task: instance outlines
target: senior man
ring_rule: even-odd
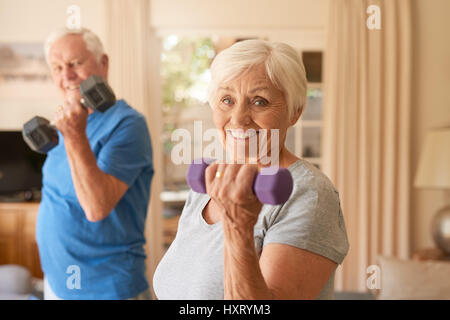
[[[59,144],[49,152],[43,168],[42,199],[39,210],[36,234],[44,277],[44,298],[49,299],[150,299],[149,287],[145,274],[144,229],[153,172],[151,140],[144,117],[121,99],[103,113],[84,108],[80,103],[79,84],[91,75],[100,75],[106,82],[108,73],[108,58],[98,37],[88,29],[71,30],[62,29],[51,33],[44,46],[53,81],[63,96],[64,103],[55,114],[54,123],[58,130]]]

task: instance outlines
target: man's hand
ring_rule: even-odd
[[[80,104],[80,100],[72,96],[70,96],[65,99],[63,106],[60,106],[54,117],[54,123],[56,127],[61,133],[64,137],[65,140],[80,141],[81,138],[85,136],[85,133],[87,124],[88,110]]]

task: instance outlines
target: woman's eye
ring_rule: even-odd
[[[267,100],[260,98],[258,100],[257,98],[254,102],[255,105],[260,106],[266,106],[268,104]]]

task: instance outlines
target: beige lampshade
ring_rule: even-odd
[[[450,188],[450,128],[445,128],[441,129],[436,129],[427,133],[424,147],[422,151],[414,183],[414,187],[431,188]]]

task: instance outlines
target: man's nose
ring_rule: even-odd
[[[62,72],[62,76],[65,81],[69,81],[73,80],[77,78],[77,75],[71,67],[64,67]]]
[[[233,109],[231,119],[232,124],[238,127],[244,127],[250,124],[251,122],[251,116],[249,108],[247,107],[245,103],[241,102],[237,104],[236,104],[234,108]]]

